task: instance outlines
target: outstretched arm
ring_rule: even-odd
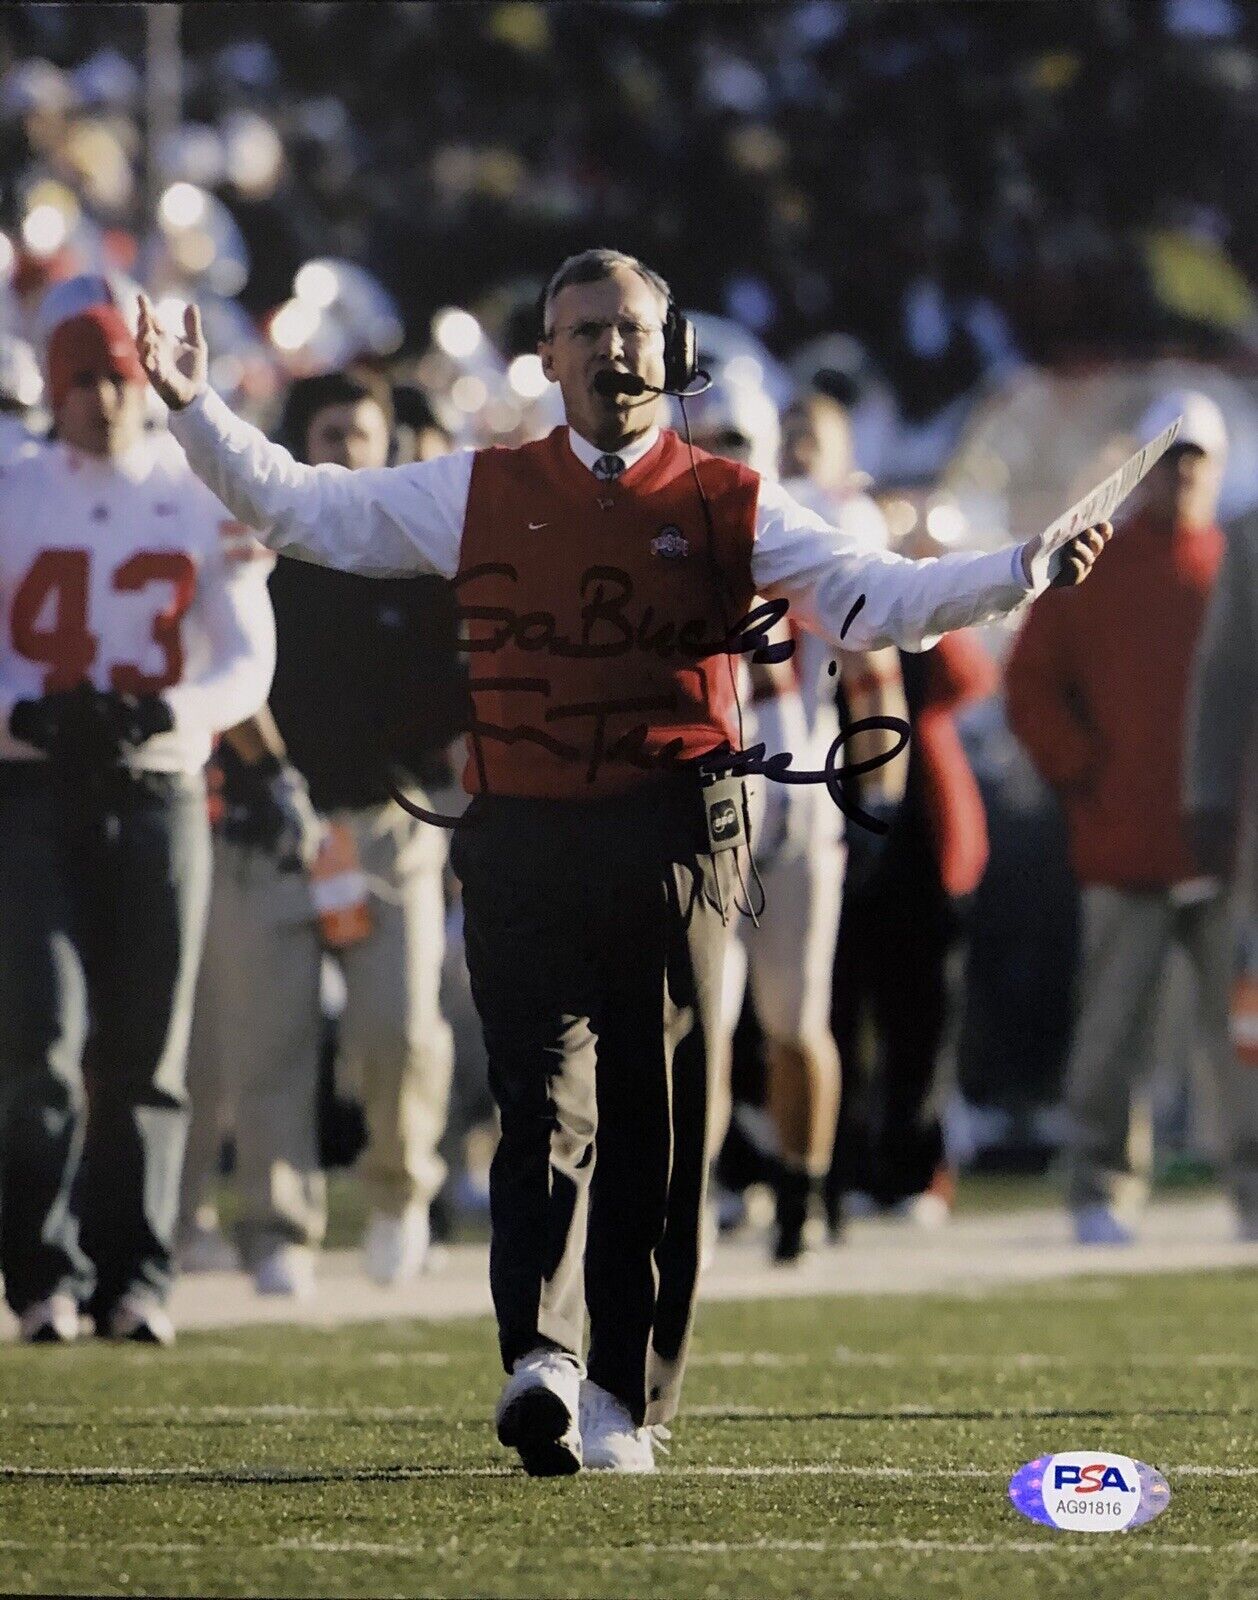
[[[842,649],[870,650],[891,644],[910,650],[926,649],[946,632],[994,620],[1016,611],[1035,593],[1050,585],[1063,586],[1082,582],[1112,533],[1108,523],[1082,531],[1054,560],[1055,575],[1050,579],[1040,548],[1043,536],[988,554],[950,554],[917,562],[869,547],[830,525],[800,504],[777,484],[762,480],[751,568],[758,593],[788,600],[792,618]]]
[[[464,451],[424,463],[354,472],[334,465],[305,466],[236,415],[207,385],[207,351],[196,306],[189,306],[179,335],[162,328],[148,299],[141,296],[137,348],[152,385],[171,410],[171,429],[198,478],[272,549],[313,562],[371,576],[452,575],[456,572],[473,457]]]

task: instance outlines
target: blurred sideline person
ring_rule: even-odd
[[[711,1130],[714,1157],[728,1121],[729,1059],[745,985],[748,981],[763,1041],[766,1106],[776,1138],[774,1259],[787,1264],[803,1255],[810,1198],[830,1166],[840,1093],[840,1062],[829,1022],[832,970],[841,899],[844,861],[843,816],[823,788],[772,783],[760,778],[752,781],[753,854],[761,880],[763,907],[754,884],[748,890],[759,910],[758,926],[740,918],[727,953],[721,1046],[726,1058]],[[744,744],[763,743],[768,752],[791,751],[798,770],[820,770],[839,730],[833,653],[822,640],[782,622],[772,636],[793,640],[791,660],[767,665],[740,663]],[[748,465],[767,477],[777,477],[781,429],[775,407],[763,391],[720,380],[690,404],[694,440],[702,449]],[[836,487],[823,514],[846,532],[844,495]],[[850,652],[844,671],[867,680],[873,653]],[[802,504],[809,505],[817,488],[809,477],[786,486]],[[873,518],[856,515],[860,538],[881,518],[875,507]],[[850,761],[871,754],[877,735],[865,734],[871,748],[844,753]]]
[[[885,517],[869,491],[869,476],[856,468],[851,422],[845,407],[829,395],[811,389],[798,397],[782,414],[781,473],[784,483],[799,485],[806,495],[804,503],[823,516],[843,514],[854,534],[883,549],[889,544]]]
[[[191,1071],[194,1117],[181,1207],[189,1256],[214,1258],[213,1213],[203,1210],[214,1176],[224,1113],[234,1105],[240,1253],[260,1292],[304,1296],[313,1289],[314,1254],[326,1226],[324,1179],[319,1167],[316,1107],[321,1039],[320,971],[324,949],[332,951],[344,975],[346,997],[338,1028],[338,1088],[363,1104],[367,1141],[356,1168],[372,1210],[363,1240],[365,1270],[379,1284],[403,1283],[420,1271],[429,1246],[429,1205],[445,1174],[437,1153],[449,1097],[452,1045],[438,997],[444,945],[445,832],[408,816],[389,796],[392,782],[426,806],[428,791],[451,783],[444,747],[459,719],[453,609],[446,587],[430,577],[375,583],[281,557],[270,582],[279,654],[269,712],[226,734],[225,805]],[[367,375],[331,374],[293,384],[281,429],[298,459],[356,470],[383,467],[390,451],[389,389]]]
[[[11,334],[0,334],[0,468],[34,454],[43,442],[32,428],[32,419],[44,387],[35,353],[25,341]]]
[[[474,796],[452,843],[463,894],[468,962],[503,1127],[492,1170],[490,1275],[506,1379],[495,1414],[498,1438],[533,1475],[654,1471],[655,1430],[676,1414],[693,1321],[706,1171],[710,1067],[727,919],[737,897],[737,779],[702,786],[699,760],[736,740],[729,652],[759,648],[721,620],[746,618],[756,594],[787,600],[795,616],[838,646],[921,645],[932,633],[1013,611],[1049,582],[1081,582],[1103,550],[1109,528],[1086,529],[1055,556],[1041,538],[989,554],[913,564],[864,550],[745,466],[695,454],[659,422],[658,390],[684,386],[694,374],[694,348],[664,280],[632,256],[594,248],[562,262],[544,291],[538,352],[545,375],[560,386],[567,422],[538,442],[363,473],[303,466],[232,413],[207,385],[208,355],[195,309],[173,334],[142,301],[137,347],[192,464],[274,548],[383,579],[423,571],[454,580],[468,626],[473,718],[464,783]]]
[[[6,1292],[27,1341],[67,1342],[77,1335],[82,1304],[102,1335],[166,1344],[174,1335],[165,1309],[186,1125],[185,1054],[210,878],[203,770],[213,732],[254,711],[265,700],[274,662],[273,625],[264,582],[270,558],[191,473],[173,438],[143,432],[147,392],[132,335],[113,306],[94,306],[54,327],[47,352],[55,443],[6,468],[0,484],[0,575],[4,628],[0,651],[0,1069],[4,1092],[4,1179],[0,1249]]]
[[[1067,1197],[1080,1243],[1117,1245],[1132,1240],[1137,1210],[1148,1192],[1152,1155],[1149,1117],[1132,1104],[1147,1086],[1152,1028],[1167,958],[1175,941],[1184,947],[1195,971],[1199,1034],[1224,1107],[1225,1174],[1244,1230],[1252,1234],[1258,1215],[1258,1098],[1241,1082],[1227,1031],[1232,929],[1222,885],[1193,849],[1181,797],[1185,714],[1193,656],[1225,546],[1214,515],[1228,443],[1224,418],[1209,397],[1192,391],[1167,395],[1142,418],[1139,437],[1148,438],[1182,412],[1185,422],[1173,447],[1150,472],[1101,572],[1099,583],[1080,596],[1051,595],[1032,608],[1006,669],[1010,723],[1067,812],[1073,867],[1082,887],[1084,955],[1077,1026],[1067,1071]]]
[[[999,676],[982,646],[965,630],[945,635],[929,652],[902,657],[902,679],[911,731],[904,796],[882,838],[853,835],[853,863],[838,941],[832,1016],[847,1071],[826,1201],[832,1232],[841,1229],[845,1196],[855,1191],[923,1226],[939,1226],[949,1218],[956,1178],[946,1160],[941,1121],[945,1035],[950,1012],[948,957],[965,928],[968,903],[987,867],[988,841],[983,801],[953,719],[953,712],[994,692]]]
[[[1233,918],[1241,943],[1240,987],[1234,1001],[1233,1044],[1242,1061],[1231,1078],[1239,1105],[1224,1101],[1224,1115],[1258,1138],[1258,892],[1258,625],[1258,516],[1252,513],[1228,528],[1227,547],[1197,651],[1185,728],[1184,797],[1187,824],[1202,868],[1230,886]],[[1258,1243],[1258,1209],[1245,1207],[1239,1217],[1242,1238]]]

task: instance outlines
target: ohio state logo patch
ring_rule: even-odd
[[[677,525],[669,524],[662,527],[656,538],[652,540],[650,548],[653,554],[665,559],[678,560],[688,556],[690,549],[689,543]]]

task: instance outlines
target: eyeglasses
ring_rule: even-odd
[[[613,329],[625,345],[638,344],[663,331],[660,325],[645,325],[629,318],[614,323],[593,321],[585,321],[552,329],[548,337],[553,338],[556,333],[565,332],[575,338],[587,343],[594,344],[600,341],[606,332]]]

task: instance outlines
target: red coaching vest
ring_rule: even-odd
[[[493,447],[476,453],[454,591],[466,628],[473,724],[464,783],[469,792],[575,800],[621,793],[655,780],[668,765],[738,741],[727,639],[753,607],[751,561],[759,477],[742,465],[694,452],[712,513],[717,543],[712,552],[687,447],[670,431],[613,482],[600,481],[574,455],[562,425],[543,440],[514,449]]]

